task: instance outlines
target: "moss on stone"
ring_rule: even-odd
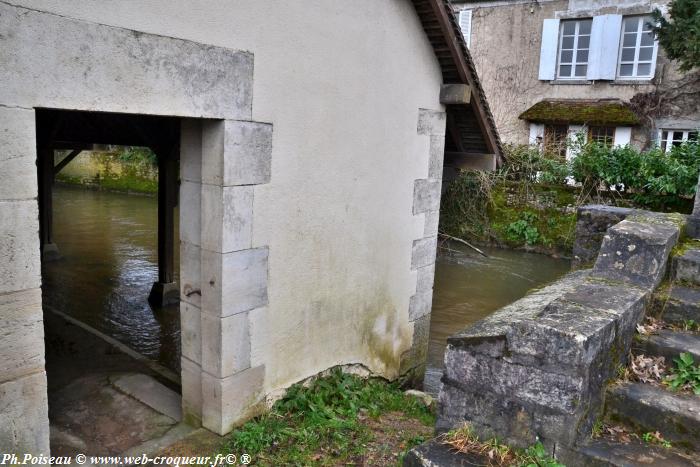
[[[641,122],[632,110],[624,103],[618,100],[543,100],[531,107],[520,115],[519,119],[535,122],[556,124],[561,123],[575,123],[593,125],[621,125],[626,126],[637,125]]]

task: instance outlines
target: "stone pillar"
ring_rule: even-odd
[[[39,147],[38,157],[39,177],[40,183],[39,187],[40,227],[41,246],[42,258],[45,261],[51,261],[61,258],[57,246],[53,241],[53,197],[54,173],[54,150],[49,147]]]
[[[409,320],[413,325],[413,346],[401,356],[401,373],[406,375],[409,383],[414,386],[422,386],[427,359],[436,252],[444,154],[446,116],[444,112],[420,109],[417,133],[429,137],[428,178],[414,180],[413,215],[424,215],[424,227],[422,236],[414,241],[411,255],[411,269],[415,271],[417,276],[416,291],[409,301]]]
[[[256,414],[263,394],[264,366],[251,367],[249,322],[267,305],[268,247],[253,245],[252,236],[254,185],[269,183],[272,140],[272,126],[266,123],[228,121],[206,121],[202,124],[201,209],[201,305],[200,312],[202,392],[202,426],[220,434],[226,434],[237,424]]]
[[[0,187],[0,258],[0,325],[0,387],[0,452],[13,453],[49,454],[49,430],[46,376],[44,368],[44,348],[41,292],[39,235],[36,137],[34,110],[0,107],[0,173],[4,177]]]

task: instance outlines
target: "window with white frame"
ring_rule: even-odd
[[[592,19],[582,19],[580,20],[569,20],[561,22],[558,60],[558,70],[557,77],[560,79],[585,79],[587,74]]]
[[[659,133],[660,148],[665,152],[670,151],[672,147],[679,146],[685,142],[698,142],[698,130],[660,130]]]
[[[656,57],[656,43],[652,27],[652,18],[649,16],[631,16],[623,18],[619,51],[618,72],[618,77],[623,79],[648,78],[653,77]]]

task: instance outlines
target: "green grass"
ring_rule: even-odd
[[[275,403],[270,412],[244,425],[229,435],[222,447],[222,452],[249,453],[258,465],[297,465],[324,464],[327,453],[335,462],[361,455],[372,438],[371,430],[361,420],[362,416],[378,417],[384,413],[398,411],[429,426],[434,424],[434,414],[418,399],[405,395],[396,384],[374,379],[365,380],[357,376],[343,373],[338,369],[334,369],[329,376],[317,379],[307,387],[295,385],[290,388],[284,398]],[[414,436],[407,440],[408,447],[421,441],[422,437]]]

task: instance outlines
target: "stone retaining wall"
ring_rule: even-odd
[[[615,377],[618,367],[625,364],[636,325],[642,318],[653,290],[665,276],[668,257],[684,226],[684,217],[588,205],[580,210],[579,232],[586,234],[576,242],[590,256],[600,241],[600,251],[592,269],[578,271],[502,309],[449,339],[445,357],[445,369],[439,398],[438,431],[447,431],[469,422],[481,438],[497,437],[507,443],[519,447],[530,446],[538,436],[548,449],[562,461],[576,463],[576,446],[578,441],[589,434],[595,420],[602,410],[602,401],[606,383]]]

